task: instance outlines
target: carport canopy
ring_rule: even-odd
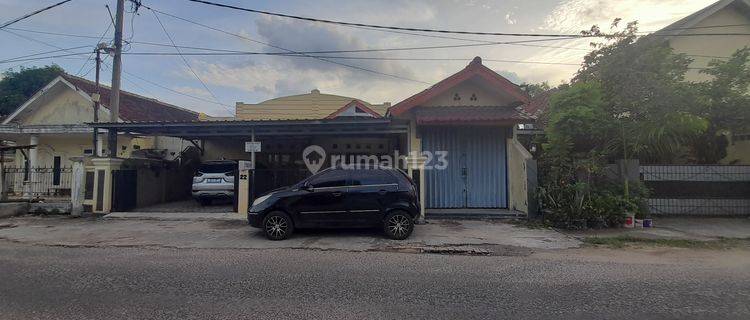
[[[133,133],[143,135],[180,137],[189,140],[214,137],[246,137],[251,135],[260,136],[297,136],[330,135],[337,136],[360,135],[398,134],[407,132],[409,126],[406,122],[385,118],[377,118],[345,119],[338,118],[334,119],[314,120],[270,120],[256,121],[234,120],[173,122],[169,121],[145,122],[87,123],[92,127],[109,130],[116,130],[120,133]]]

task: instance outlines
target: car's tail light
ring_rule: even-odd
[[[193,178],[193,182],[195,183],[199,183],[203,181],[204,179],[204,178],[200,176],[196,176]]]
[[[225,182],[234,182],[234,177],[232,176],[227,176],[223,177],[223,179]]]
[[[194,176],[196,177],[200,177],[204,175],[203,174],[202,172],[196,172]]]
[[[234,176],[234,171],[229,171],[227,172],[223,173],[227,176]]]

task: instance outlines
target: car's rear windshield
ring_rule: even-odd
[[[201,167],[197,170],[202,173],[222,173],[235,171],[234,170],[236,166],[234,163],[205,163],[200,166]]]

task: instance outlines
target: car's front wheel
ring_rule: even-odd
[[[392,239],[399,240],[403,240],[409,237],[412,232],[414,228],[414,224],[413,220],[406,212],[400,211],[395,211],[390,213],[385,217],[384,222],[384,231],[387,236]]]
[[[287,238],[294,232],[294,227],[291,218],[286,213],[279,211],[275,211],[270,213],[264,218],[263,223],[263,227],[266,237],[271,240],[282,240]]]

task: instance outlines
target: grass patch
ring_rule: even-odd
[[[706,241],[683,239],[658,239],[642,238],[630,236],[618,236],[614,237],[587,237],[583,239],[584,244],[595,246],[604,246],[614,248],[620,248],[639,245],[668,247],[706,249],[727,249],[746,246],[750,245],[750,239],[724,238],[717,240]]]

